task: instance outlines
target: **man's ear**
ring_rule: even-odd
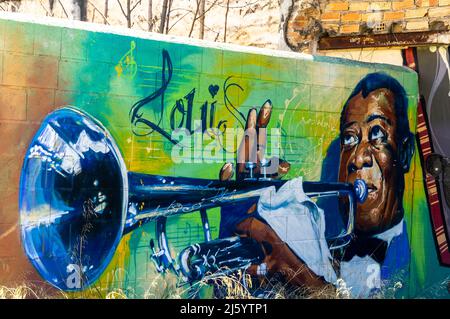
[[[411,160],[414,153],[415,146],[415,142],[414,135],[410,132],[409,132],[408,136],[404,138],[403,139],[400,144],[399,151],[399,158],[403,173],[405,173],[409,171]]]

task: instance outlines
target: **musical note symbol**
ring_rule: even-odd
[[[123,76],[130,79],[134,78],[137,72],[137,64],[134,58],[133,52],[136,46],[135,41],[131,41],[130,46],[130,50],[127,51],[122,57],[119,61],[117,65],[116,64],[115,69],[118,75],[118,77]]]

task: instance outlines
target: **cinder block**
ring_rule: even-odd
[[[66,90],[59,90],[55,91],[55,107],[59,107],[67,105],[72,105],[76,106],[75,104],[76,100],[76,96],[81,93],[79,92],[72,91]]]
[[[20,231],[17,223],[13,224],[0,224],[0,257],[9,257],[17,255],[17,249],[19,249],[20,237]]]
[[[314,137],[298,137],[292,140],[295,146],[294,149],[296,149],[299,154],[300,158],[299,158],[302,163],[313,163],[315,159],[319,159],[322,152],[322,144],[320,138],[316,136]]]
[[[214,101],[218,101],[223,102],[224,90],[224,82],[225,80],[222,75],[217,76],[201,73],[199,76],[199,85],[195,95],[195,102],[202,104],[207,101],[208,103]]]
[[[222,75],[223,63],[223,51],[219,49],[208,48],[204,48],[202,58],[202,65],[201,72],[206,74],[221,75]],[[182,52],[182,50],[178,51]]]
[[[314,63],[312,70],[312,83],[315,85],[329,85],[330,74],[332,66],[332,64],[325,62],[318,62],[318,61]]]
[[[242,67],[241,69],[242,73],[242,77],[247,78],[252,80],[257,80],[261,78],[262,67],[261,66],[261,59],[260,55],[252,54],[247,53],[242,55]]]
[[[337,2],[329,3],[326,8],[327,10],[334,11],[345,11],[349,9],[349,3],[345,1],[346,2],[342,1],[344,2]]]
[[[135,59],[138,64],[140,69],[143,68],[162,68],[162,51],[160,42],[146,39],[139,39],[139,38],[135,40],[136,44],[136,48],[134,54]],[[172,56],[170,56],[172,63],[173,61]]]
[[[21,121],[15,122],[11,122],[0,122],[0,136],[7,136],[8,138],[0,139],[0,149],[4,155],[11,155],[22,156],[25,154],[25,150],[28,148],[30,140],[37,130],[38,126],[37,124]]]
[[[27,103],[27,120],[32,121],[42,121],[45,116],[52,111],[55,107],[55,90],[51,89],[37,89],[31,88],[28,90]]]
[[[0,178],[1,183],[0,186],[1,194],[0,196],[3,201],[4,205],[2,206],[4,210],[3,214],[11,214],[11,210],[7,210],[12,208],[16,208],[18,203],[17,201],[19,188],[19,183],[20,177],[23,161],[25,151],[22,149],[16,150],[16,155],[9,153],[4,153],[0,158],[0,164],[2,164],[0,171],[2,174]],[[15,222],[15,215],[13,219],[11,219],[5,215],[1,222],[9,223],[7,222]]]
[[[340,88],[329,87],[323,86],[318,86],[316,85],[311,88],[311,106],[312,104],[311,110],[330,112],[339,112],[341,108],[343,100],[343,90]]]
[[[177,99],[182,99],[187,106],[187,97],[193,89],[194,91],[194,102],[197,99],[199,90],[199,83],[200,75],[199,73],[183,72],[177,72],[172,75],[172,78],[165,91],[164,90],[165,104],[166,110],[169,111],[168,108],[174,106]],[[148,93],[145,93],[145,96],[150,95],[158,89],[162,87],[162,73],[156,73],[156,89],[149,88]],[[159,105],[159,99],[155,100],[156,105]]]
[[[358,24],[348,24],[344,25],[341,25],[340,29],[340,33],[346,34],[351,33],[358,33],[360,29],[360,25]]]
[[[111,74],[115,72],[112,64],[76,61],[72,60],[62,60],[60,63],[58,78],[58,88],[61,90],[73,90],[87,92],[107,92],[109,88],[109,82]]]
[[[345,83],[345,87],[350,89],[352,90],[357,84],[366,74],[366,70],[358,67],[348,67],[347,65],[346,72],[344,78]]]
[[[14,87],[7,87],[3,86],[5,87],[0,87],[0,120],[18,120],[22,121],[26,120],[26,106],[27,96],[25,88]]]
[[[0,50],[4,50],[5,38],[5,26],[7,22],[8,21],[2,20],[0,20]]]
[[[103,123],[103,122],[108,123],[105,121],[108,113],[107,111],[101,111],[101,107],[105,106],[105,95],[101,93],[93,92],[88,93],[78,94],[77,93],[75,103],[74,105],[80,108]],[[118,116],[119,112],[116,112],[115,116]],[[127,111],[124,111],[123,114],[127,114]]]
[[[340,87],[344,88],[345,86],[345,78],[346,74],[350,71],[347,65],[342,64],[332,63],[334,64],[330,64],[329,75],[328,85],[331,86],[336,87]]]
[[[242,67],[243,53],[239,52],[231,51],[224,51],[223,54],[223,70],[222,74],[226,77],[230,76],[237,77],[241,77],[242,73]],[[266,70],[262,67],[261,74],[262,77],[263,75]]]
[[[280,81],[293,83],[297,82],[298,84],[297,73],[297,68],[298,60],[294,59],[282,58],[277,58],[276,63],[277,61],[278,71],[278,80]]]
[[[239,93],[239,97],[242,101],[241,105],[248,107],[256,107],[259,109],[267,99],[271,99],[272,103],[278,103],[273,101],[277,94],[276,88],[273,84],[273,82],[267,81],[256,80],[252,80],[248,82],[248,86],[244,87],[244,91],[238,92],[238,89],[231,89],[228,93],[229,97],[235,102],[235,96],[234,92]],[[274,105],[274,108],[278,108],[280,109],[283,107],[280,105]],[[244,114],[247,115],[246,111]],[[239,81],[235,81],[238,83]]]
[[[414,8],[415,6],[415,1],[413,0],[405,0],[401,1],[393,1],[392,4],[392,9],[394,10],[398,10]]]
[[[323,21],[339,21],[340,19],[340,12],[326,12],[322,14],[320,18]]]
[[[341,19],[342,22],[357,22],[361,21],[361,13],[351,12],[349,13],[342,14]]]
[[[62,29],[57,27],[53,27],[42,25],[35,25],[34,54],[39,55],[47,55],[60,57],[61,53],[61,45]]]
[[[34,25],[30,23],[25,23],[13,21],[5,21],[4,26],[4,50],[16,53],[29,54],[33,54],[34,34]]]
[[[290,136],[302,137],[313,136],[313,132],[315,132],[316,113],[304,110],[289,110],[285,112],[280,112],[283,116],[282,126],[286,128],[286,134]]]
[[[431,18],[437,17],[441,18],[446,16],[450,16],[450,6],[445,6],[447,7],[430,8],[428,12],[428,16]]]
[[[367,2],[357,2],[351,1],[350,4],[350,11],[366,11],[369,7],[369,3]]]
[[[58,59],[54,57],[44,56],[28,56],[5,53],[4,57],[3,78],[3,83],[8,85],[19,86],[25,86],[41,88],[57,88]]]
[[[4,184],[0,185],[1,194],[0,198],[3,204],[0,208],[0,217],[3,223],[14,223],[17,221],[18,215],[14,214],[18,209],[19,181],[23,163],[23,156],[16,156],[9,154],[10,155],[5,155],[0,158],[1,164],[6,166],[0,170],[4,176],[0,179]]]
[[[339,125],[340,113],[316,112],[315,115],[315,123],[313,126],[312,135],[315,136],[330,136],[330,137],[339,135]]]
[[[128,116],[128,113],[131,108],[137,101],[141,99],[141,97],[133,96],[124,96],[108,94],[106,98],[104,107],[111,111],[106,113],[106,117],[110,118],[112,127],[108,128],[113,135],[113,129],[124,129],[125,127],[127,133],[130,133],[130,120]],[[114,112],[119,109],[123,109],[127,116],[121,117],[117,117]]]
[[[439,0],[416,0],[415,2],[418,7],[433,7],[439,5]],[[446,1],[448,0],[444,0],[442,1]]]
[[[84,31],[75,29],[63,28],[61,32],[62,32],[61,54],[61,58],[82,60],[86,60],[87,54],[86,41],[87,43],[88,33]]]
[[[172,65],[175,74],[176,73],[182,72],[181,61],[184,56],[183,53],[183,45],[176,43],[164,42],[160,42],[159,46],[160,50],[159,56],[160,56],[162,60],[162,50],[166,50],[168,52]],[[146,61],[151,57],[146,57],[144,61]],[[162,63],[158,66],[162,68]],[[197,72],[200,72],[200,69],[198,69]]]
[[[428,8],[417,8],[419,9],[406,10],[405,13],[405,18],[409,19],[412,18],[420,18],[425,17],[428,11]]]
[[[202,60],[204,51],[202,47],[194,46],[186,46],[186,45],[182,47],[180,57],[180,66],[181,70],[185,71],[194,72],[200,72],[202,65]]]
[[[396,11],[392,12],[385,12],[383,16],[384,20],[389,21],[401,20],[404,19],[405,15],[406,14],[402,11]]]
[[[313,75],[313,65],[312,61],[299,60],[297,63],[297,80],[299,83],[306,84],[310,84],[312,83]]]
[[[129,81],[134,80],[140,71],[146,71],[148,67],[143,61],[161,61],[161,53],[155,54],[152,56],[142,56],[143,50],[139,50],[143,42],[133,38],[108,34],[95,34],[95,36],[90,36],[88,41],[87,50],[87,59],[89,64],[94,68],[98,65],[109,65],[109,70],[108,74],[113,74],[116,76],[125,78]],[[155,67],[160,67],[160,65],[155,65]]]
[[[285,78],[290,77],[293,83],[295,81],[296,75],[294,70],[290,71],[289,74],[285,74],[286,66],[283,62],[285,62],[285,59],[281,57],[276,57],[263,55],[260,57],[261,65],[261,79],[263,80],[276,81],[280,81],[281,76]],[[296,68],[296,62],[291,62],[294,69]]]
[[[408,21],[406,25],[406,29],[409,30],[424,30],[428,29],[429,24],[427,19],[419,19],[421,20],[416,20]]]
[[[276,108],[283,109],[281,110],[287,109],[292,111],[295,110],[308,110],[312,107],[311,104],[311,85],[294,84],[279,82],[276,88],[277,95],[275,100],[279,100],[279,104],[274,106]]]

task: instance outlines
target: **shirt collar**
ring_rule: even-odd
[[[402,220],[396,225],[387,230],[382,233],[376,235],[373,237],[386,241],[388,245],[390,244],[391,240],[395,237],[399,236],[403,233],[404,225],[404,220],[402,217]]]

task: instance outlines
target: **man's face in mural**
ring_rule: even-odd
[[[364,98],[361,92],[350,100],[345,108],[342,120],[339,177],[339,181],[352,183],[357,179],[364,179],[369,189],[368,199],[357,207],[355,227],[357,231],[370,234],[379,233],[393,226],[400,218],[398,210],[401,199],[396,191],[399,185],[400,171],[397,159],[398,148],[396,134],[397,122],[395,114],[395,104],[394,95],[390,90],[382,88],[373,91]]]

